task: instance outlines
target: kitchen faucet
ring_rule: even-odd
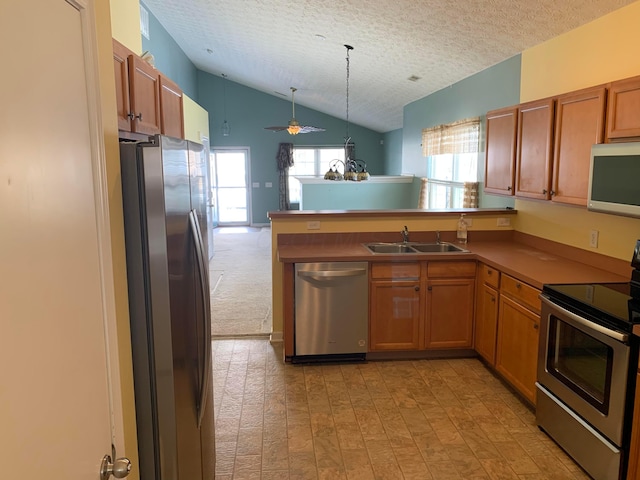
[[[440,231],[436,231],[436,243],[439,244],[441,243],[440,236]]]
[[[409,242],[409,234],[407,226],[404,226],[404,230],[400,232],[402,236],[404,244],[405,243]]]

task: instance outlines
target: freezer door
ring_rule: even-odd
[[[178,480],[202,479],[200,432],[198,418],[198,403],[200,398],[201,364],[198,305],[196,301],[199,284],[197,280],[197,259],[192,244],[189,221],[191,209],[191,175],[189,146],[187,141],[164,136],[157,138],[162,152],[163,180],[167,235],[166,239],[168,256],[171,314],[171,326],[176,417],[178,464]]]
[[[176,411],[174,389],[169,276],[168,270],[163,177],[161,150],[148,144],[122,143],[121,148],[121,172],[123,195],[130,323],[140,470],[145,478],[177,478]]]

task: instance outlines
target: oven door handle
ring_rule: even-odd
[[[628,344],[629,338],[628,334],[612,330],[596,323],[588,320],[560,306],[543,295],[540,296],[541,301],[550,307],[558,310],[564,315],[568,317],[575,322],[583,326],[598,332],[611,338],[623,343]]]

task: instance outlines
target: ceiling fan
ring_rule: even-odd
[[[297,89],[293,87],[290,87],[292,94],[292,119],[289,121],[288,126],[277,126],[265,127],[265,129],[274,131],[275,132],[286,130],[289,134],[294,135],[301,133],[308,133],[325,131],[325,129],[311,126],[301,126],[295,118],[295,109],[294,94]]]

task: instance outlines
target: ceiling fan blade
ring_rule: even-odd
[[[326,129],[312,126],[300,126],[300,131],[299,129],[298,134],[311,133],[315,132],[319,132],[326,131],[324,130]],[[286,126],[272,126],[270,127],[264,127],[265,129],[270,130],[275,132],[284,131],[288,129],[290,127]]]
[[[266,129],[271,130],[275,132],[279,131],[288,130],[291,128],[296,128],[299,130],[296,132],[288,132],[293,135],[300,133],[309,133],[316,132],[325,131],[325,129],[311,126],[301,126],[295,118],[295,109],[294,94],[297,89],[293,87],[290,87],[292,94],[292,118],[289,122],[288,126],[281,126],[263,127]]]
[[[324,130],[326,129],[317,127],[311,126],[301,126],[300,129],[301,130],[297,133],[308,133],[319,132],[326,131]]]

